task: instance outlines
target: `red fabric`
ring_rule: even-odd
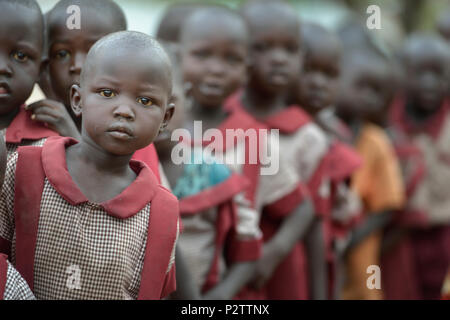
[[[236,207],[232,199],[236,195],[244,190],[248,184],[247,180],[239,175],[233,174],[230,178],[219,184],[192,196],[184,198],[180,200],[180,211],[181,215],[190,215],[197,214],[208,208],[214,207],[218,207],[218,216],[216,223],[215,251],[211,267],[202,288],[203,293],[214,287],[219,282],[219,258],[223,251],[227,250],[227,262],[229,263],[254,260],[258,259],[261,253],[261,241],[257,239],[253,240],[245,241],[236,238],[235,228],[237,224],[237,216]]]
[[[263,290],[265,293],[265,299],[274,300],[305,300],[309,299],[309,280],[306,254],[303,242],[297,242],[292,250],[277,267]],[[279,226],[271,221],[269,222],[263,218],[261,224],[261,228],[264,235],[264,241],[267,242],[275,235],[278,230]]]
[[[283,219],[287,216],[301,204],[305,199],[309,199],[310,195],[308,189],[303,185],[301,184],[291,192],[282,198],[269,205],[265,206],[263,210],[263,216],[273,221],[279,221]]]
[[[146,147],[142,149],[136,151],[131,159],[143,162],[150,168],[156,177],[158,182],[161,183],[161,179],[159,171],[159,159],[154,144],[151,144]]]
[[[418,282],[419,288],[421,295],[420,299],[439,299],[441,295],[441,290],[445,277],[447,271],[450,265],[450,226],[442,226],[421,230],[416,230],[411,236],[416,272],[415,276]]]
[[[233,173],[228,179],[221,183],[213,186],[197,194],[180,199],[180,213],[183,215],[192,215],[202,211],[208,208],[214,207],[232,199],[232,197],[245,190],[249,183],[244,177]]]
[[[31,112],[25,110],[25,106],[22,104],[18,113],[9,126],[6,131],[5,137],[7,143],[13,143],[17,144],[21,143],[23,139],[32,140],[37,140],[53,136],[58,136],[59,134],[52,130],[46,127],[43,123],[36,121],[31,120]]]
[[[74,205],[89,201],[77,186],[73,180],[67,168],[65,148],[78,142],[75,139],[66,137],[51,137],[45,143],[42,149],[42,164],[46,176],[51,184],[65,200]],[[134,215],[141,210],[150,202],[154,195],[158,184],[153,172],[141,162],[130,160],[130,166],[137,175],[136,179],[121,193],[112,199],[100,204],[106,210],[108,214],[121,219],[125,219]],[[146,189],[146,193],[141,191]]]
[[[402,95],[398,95],[394,100],[391,106],[389,118],[391,123],[397,128],[408,135],[417,133],[424,132],[429,135],[435,139],[438,137],[445,122],[446,116],[450,109],[450,101],[446,99],[443,103],[442,107],[432,116],[428,119],[425,123],[415,124],[408,118],[406,111],[406,98]]]
[[[402,239],[388,252],[381,256],[382,284],[384,298],[388,300],[416,300],[420,299],[420,293],[416,278],[416,272],[413,260],[413,249],[409,237],[407,236]]]
[[[177,235],[177,223],[179,219],[178,199],[164,188],[160,186],[151,202],[151,212],[149,220],[148,236],[145,253],[144,263],[141,278],[141,286],[138,297],[139,300],[155,300],[163,298],[166,295],[176,290],[175,269],[171,270],[168,274],[166,273]]]
[[[0,300],[3,300],[4,298],[5,286],[6,288],[7,272],[8,267],[7,260],[7,256],[2,254],[0,254]]]
[[[11,242],[1,237],[0,238],[0,253],[7,254],[5,255],[10,256],[11,244]]]
[[[14,206],[16,241],[15,253],[16,255],[16,261],[15,266],[18,271],[27,282],[31,290],[33,290],[34,282],[34,261],[37,238],[39,215],[40,217],[40,205],[44,182],[45,175],[41,159],[42,148],[38,147],[19,147],[18,152],[18,159],[16,169]]]

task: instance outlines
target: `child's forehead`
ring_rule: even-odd
[[[24,41],[35,44],[42,44],[44,35],[43,19],[39,12],[37,12],[31,8],[23,7],[14,8],[11,4],[0,2],[0,11],[2,12],[2,16],[0,20],[1,32],[7,34],[9,39],[16,38],[20,41]]]

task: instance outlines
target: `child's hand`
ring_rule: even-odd
[[[43,122],[51,129],[57,132],[62,136],[67,136],[79,139],[80,135],[77,128],[70,115],[63,104],[54,100],[44,99],[31,104],[26,107],[26,110],[30,110],[32,113],[31,119],[35,121]]]
[[[284,256],[279,250],[277,250],[270,246],[265,245],[263,249],[263,253],[261,258],[257,263],[255,269],[255,275],[252,282],[252,286],[257,289],[261,289],[270,278],[278,265],[281,261]]]

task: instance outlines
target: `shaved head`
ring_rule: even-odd
[[[102,38],[93,45],[89,51],[83,68],[81,74],[81,86],[89,77],[90,71],[95,69],[98,59],[102,59],[102,57],[114,54],[123,55],[130,51],[143,53],[147,55],[149,60],[151,60],[162,67],[169,82],[168,88],[172,88],[172,75],[170,59],[161,45],[152,37],[143,33],[134,31],[122,31],[110,34]]]

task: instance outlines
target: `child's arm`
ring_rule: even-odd
[[[264,243],[262,258],[257,262],[253,284],[256,288],[261,288],[266,282],[286,255],[289,254],[296,243],[299,239],[303,238],[313,222],[314,217],[313,206],[310,200],[305,200],[287,217],[283,221],[277,233],[268,242]]]
[[[65,106],[61,103],[57,101],[48,99],[44,99],[31,104],[26,107],[27,110],[31,110],[32,114],[32,120],[42,122],[47,124],[49,128],[57,132],[62,136],[72,137],[80,141],[81,136],[75,124]]]
[[[178,300],[197,300],[201,298],[199,289],[194,283],[191,276],[190,271],[184,260],[181,250],[177,246],[176,251],[176,274],[177,290],[173,293],[172,298]]]
[[[382,212],[369,214],[362,224],[355,228],[351,235],[351,238],[347,249],[350,249],[356,246],[368,236],[375,231],[380,230],[388,224],[391,219],[393,211],[387,210]]]
[[[310,299],[315,300],[323,300],[327,299],[328,286],[327,285],[327,274],[326,253],[323,228],[323,220],[317,217],[313,221],[311,226],[305,237],[305,245],[307,254],[308,268],[310,276]]]
[[[234,263],[229,269],[223,280],[216,286],[212,289],[207,292],[203,297],[203,299],[212,300],[229,300],[236,296],[244,285],[250,281],[253,275],[254,270],[255,266],[255,261],[249,262],[242,262]]]

